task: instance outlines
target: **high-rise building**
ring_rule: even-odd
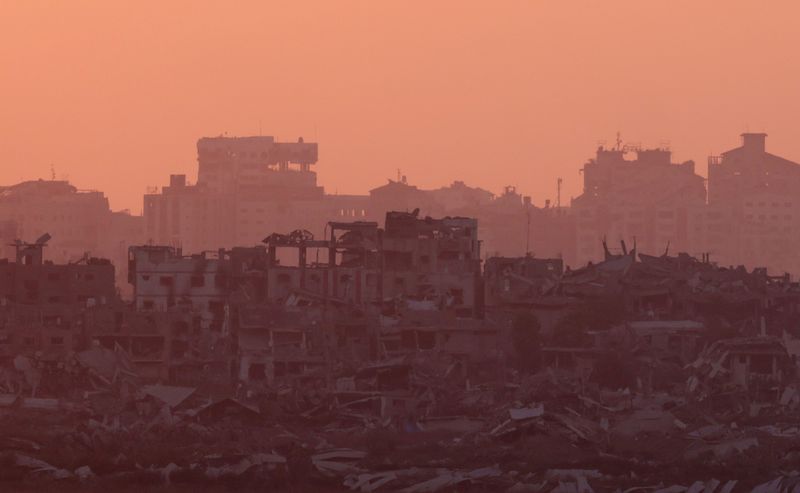
[[[596,157],[585,164],[582,170],[584,182],[584,193],[572,201],[572,212],[575,216],[577,232],[577,257],[579,263],[603,259],[602,239],[607,238],[612,244],[624,239],[630,246],[635,239],[640,252],[663,252],[668,246],[674,250],[694,253],[701,247],[692,233],[697,214],[705,211],[706,195],[703,178],[695,173],[693,160],[678,164],[671,162],[671,152],[667,149],[645,149],[618,146],[613,149],[598,148]],[[625,159],[631,153],[635,155],[635,159]]]
[[[741,146],[709,158],[708,168],[709,180],[709,207],[724,217],[725,221],[720,227],[728,233],[721,241],[708,245],[713,257],[723,263],[765,267],[772,271],[800,273],[800,262],[795,251],[800,243],[800,201],[797,197],[797,191],[800,187],[800,164],[766,152],[766,133],[743,133]]]

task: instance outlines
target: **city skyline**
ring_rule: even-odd
[[[376,1],[362,0],[100,2],[96,0],[6,0],[0,8],[0,491],[327,492],[580,492],[727,493],[800,491],[800,146],[794,115],[800,114],[799,3],[792,1],[503,0]]]
[[[694,159],[705,175],[705,157],[735,144],[731,137],[746,131],[770,133],[772,145],[790,158],[800,161],[800,146],[793,137],[793,117],[800,109],[793,89],[800,85],[800,69],[786,49],[800,43],[800,33],[791,25],[798,7],[792,2],[772,2],[768,10],[747,2],[727,2],[724,9],[690,2],[655,6],[625,0],[610,6],[594,2],[563,3],[512,2],[486,9],[479,3],[447,2],[419,9],[388,1],[375,4],[312,2],[288,5],[251,4],[245,17],[239,9],[221,10],[202,2],[154,7],[79,4],[5,3],[0,9],[0,63],[8,69],[0,80],[5,105],[0,124],[0,151],[4,157],[0,183],[50,177],[52,164],[57,176],[66,175],[80,187],[107,191],[114,209],[140,210],[140,195],[170,173],[193,175],[193,143],[201,135],[272,135],[290,142],[301,136],[320,143],[320,180],[331,193],[360,193],[402,170],[411,182],[427,189],[448,184],[453,176],[496,192],[511,183],[540,203],[554,197],[557,178],[562,177],[566,197],[580,194],[579,168],[599,140],[612,143],[618,130],[624,139],[650,146],[669,140],[678,160]]]
[[[448,187],[455,183],[460,182],[469,186],[487,190],[497,197],[501,196],[507,186],[515,187],[520,194],[531,197],[532,202],[538,207],[543,207],[548,203],[555,205],[558,192],[558,178],[562,178],[561,191],[561,207],[570,207],[570,201],[580,196],[583,192],[583,177],[581,176],[584,165],[590,160],[593,152],[599,147],[611,149],[618,145],[629,148],[626,153],[635,153],[635,149],[665,149],[670,151],[676,162],[695,161],[695,171],[707,182],[708,178],[707,160],[716,156],[725,149],[736,147],[735,140],[728,136],[728,142],[715,151],[702,156],[687,156],[675,150],[675,143],[663,139],[652,142],[626,138],[622,132],[616,131],[607,139],[598,139],[584,149],[584,158],[575,163],[575,179],[572,185],[562,177],[555,177],[550,195],[537,196],[527,189],[514,183],[504,183],[495,188],[478,181],[467,181],[455,175],[442,177],[443,181],[432,183],[422,177],[408,176],[402,168],[386,169],[386,176],[363,188],[343,191],[328,185],[324,180],[331,173],[325,171],[324,143],[313,141],[320,146],[320,161],[315,169],[319,183],[324,189],[326,195],[367,195],[372,189],[383,186],[388,182],[405,179],[409,184],[425,190],[430,190]],[[143,209],[142,200],[132,206],[119,205],[120,199],[106,190],[83,183],[76,182],[69,172],[63,172],[52,164],[45,168],[40,176],[31,175],[0,184],[0,188],[29,181],[67,181],[79,190],[102,192],[108,200],[112,211],[127,211],[134,215],[142,215]],[[206,135],[195,138],[190,145],[191,163],[187,166],[182,165],[164,169],[160,176],[153,175],[151,183],[141,190],[125,192],[124,196],[132,196],[136,195],[140,197],[169,185],[169,176],[177,174],[185,175],[188,183],[195,184],[198,179],[196,145],[198,139],[218,136]],[[270,136],[281,142],[294,142],[297,138],[282,139],[277,132],[262,132],[257,136]],[[773,133],[768,130],[762,133],[769,135],[771,147],[785,139],[773,137]],[[257,134],[231,135],[224,133],[218,137],[241,138],[253,137]],[[761,132],[742,131],[734,137],[739,138],[744,134]],[[793,156],[781,150],[781,154],[792,160]],[[299,139],[311,140],[300,135]]]

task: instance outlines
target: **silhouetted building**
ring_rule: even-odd
[[[187,253],[255,245],[270,231],[306,230],[318,237],[325,236],[327,222],[366,221],[381,224],[387,211],[410,211],[418,208],[422,215],[434,217],[457,216],[477,218],[482,223],[484,251],[502,255],[522,255],[530,253],[574,259],[574,224],[565,207],[534,207],[529,197],[521,197],[513,187],[507,187],[503,195],[495,197],[490,191],[468,186],[461,181],[433,190],[424,190],[410,184],[404,175],[370,191],[368,195],[325,194],[311,168],[317,161],[317,144],[304,142],[290,143],[275,142],[274,137],[202,137],[197,144],[199,170],[197,184],[189,184],[184,175],[171,175],[169,186],[145,195],[144,215],[146,226],[145,237],[150,243],[178,247]]]
[[[119,267],[125,265],[128,245],[144,242],[142,216],[133,216],[126,212],[111,212],[107,198],[102,192],[80,190],[66,181],[37,180],[24,182],[8,187],[0,187],[0,240],[5,244],[19,237],[36,238],[48,232],[52,237],[48,244],[48,259],[58,263],[74,262],[90,256],[107,258]],[[118,285],[124,287],[125,269],[119,269]],[[7,250],[5,256],[11,256],[11,251]]]
[[[82,191],[65,181],[53,181],[39,180],[20,183],[12,186],[0,188],[0,220],[11,220],[16,222],[18,237],[38,237],[46,233],[52,234],[52,240],[48,245],[48,257],[55,262],[65,262],[78,260],[88,253],[97,255],[102,253],[103,238],[110,220],[110,211],[108,201],[102,192],[94,191]]]
[[[767,267],[777,272],[788,271],[796,274],[800,273],[800,261],[795,252],[800,244],[800,202],[797,198],[797,191],[800,187],[800,164],[785,159],[766,152],[765,145],[766,133],[744,133],[741,146],[709,158],[709,212],[717,215],[719,232],[709,232],[708,250],[716,260],[725,263]]]
[[[236,218],[235,213],[235,198],[233,194],[212,193],[205,186],[188,184],[185,175],[170,175],[170,185],[162,188],[161,193],[148,193],[144,197],[145,240],[154,244],[180,247],[189,252],[198,253],[204,250],[212,250],[216,248],[231,247],[235,245]]]
[[[572,201],[572,212],[575,216],[577,232],[577,258],[579,264],[602,259],[601,238],[608,237],[613,243],[620,239],[633,240],[645,251],[664,251],[668,245],[677,250],[693,252],[701,246],[694,243],[693,220],[705,211],[706,197],[703,178],[696,174],[693,160],[678,164],[671,163],[671,151],[664,149],[618,148],[612,149],[598,148],[596,157],[585,164],[582,170],[584,181],[584,193]],[[631,161],[625,158],[629,151],[633,151],[637,157]]]
[[[65,264],[57,264],[43,258],[49,237],[45,235],[33,244],[18,242],[15,247],[15,261],[0,259],[0,350],[18,354],[29,354],[44,351],[53,357],[64,352],[74,350],[83,333],[84,313],[89,307],[113,303],[118,299],[115,284],[114,266],[106,259],[88,258],[80,262]]]

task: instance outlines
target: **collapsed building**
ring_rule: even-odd
[[[492,257],[482,263],[477,220],[463,217],[425,218],[417,212],[389,212],[382,227],[375,221],[329,222],[321,238],[301,229],[268,235],[260,244],[187,254],[173,245],[140,245],[129,248],[127,269],[134,301],[122,301],[114,287],[114,264],[93,257],[71,264],[51,264],[42,257],[48,239],[16,244],[15,260],[2,263],[0,423],[30,414],[32,420],[71,419],[70,432],[59,438],[82,465],[55,454],[50,443],[4,456],[15,470],[85,481],[152,473],[156,482],[253,480],[261,487],[286,481],[358,490],[404,487],[416,491],[441,491],[466,483],[489,490],[539,490],[566,484],[581,488],[662,484],[671,478],[673,464],[694,464],[693,485],[712,473],[731,475],[727,484],[754,486],[767,479],[758,465],[748,465],[759,451],[789,452],[798,433],[789,425],[800,405],[796,357],[800,352],[800,287],[786,276],[771,276],[763,269],[728,268],[684,254],[645,255],[636,243],[616,254],[603,242],[604,260],[571,270],[560,258]],[[423,454],[443,456],[436,468],[419,467]],[[0,440],[0,454],[28,441]],[[499,453],[510,457],[503,464],[475,469],[475,464],[496,464]],[[181,446],[177,451],[163,445],[165,436]],[[109,443],[122,453],[107,455]],[[139,439],[126,440],[133,429]]]
[[[166,246],[131,247],[128,269],[136,310],[144,313],[175,312],[185,310],[192,313],[189,329],[234,341],[228,364],[242,381],[272,383],[281,376],[308,372],[332,356],[368,360],[396,350],[389,334],[383,334],[380,345],[378,327],[389,324],[399,335],[403,326],[419,327],[419,317],[411,314],[424,312],[437,314],[427,325],[434,331],[442,322],[441,313],[448,312],[453,328],[457,318],[479,319],[483,311],[483,292],[477,222],[467,218],[420,218],[417,212],[388,212],[385,229],[372,222],[328,223],[329,236],[319,241],[308,231],[297,230],[289,234],[274,233],[263,240],[264,246],[183,255],[179,249]]]

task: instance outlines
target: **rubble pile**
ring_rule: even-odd
[[[339,376],[334,387],[315,394],[296,388],[248,398],[206,396],[194,388],[139,383],[131,374],[98,380],[99,367],[82,383],[82,397],[35,398],[12,394],[0,395],[0,461],[3,465],[1,480],[7,484],[146,484],[166,487],[199,484],[237,487],[240,491],[301,488],[308,491],[395,491],[418,492],[453,491],[631,491],[642,488],[655,491],[746,491],[759,486],[764,492],[790,481],[800,459],[795,440],[800,434],[795,386],[788,386],[765,401],[761,392],[744,392],[740,405],[717,408],[709,402],[715,396],[711,390],[698,399],[698,390],[687,384],[683,393],[671,394],[632,388],[616,390],[581,381],[574,373],[547,368],[527,376],[510,371],[506,379],[474,385],[434,372],[437,358],[416,356],[358,368],[351,376]],[[725,366],[718,356],[721,344],[714,344],[684,371],[690,383],[709,365]],[[106,372],[125,364],[121,355],[115,364],[104,364]],[[775,464],[788,475],[775,479]],[[744,341],[736,340],[726,347],[741,347]],[[706,389],[714,389],[714,381],[703,383]]]
[[[0,344],[0,488],[122,488],[133,484],[173,491],[213,488],[227,490],[403,492],[474,491],[539,492],[645,491],[690,492],[786,491],[796,486],[800,463],[800,380],[798,376],[800,286],[785,277],[770,277],[764,271],[722,267],[684,255],[654,257],[627,251],[574,271],[551,259],[491,259],[482,273],[475,221],[465,218],[421,219],[416,212],[388,214],[385,231],[372,222],[330,223],[331,239],[316,240],[305,231],[267,237],[265,246],[184,257],[170,247],[145,246],[132,249],[130,273],[135,289],[135,302],[89,303],[66,319],[30,316],[41,305],[4,301]],[[296,249],[299,266],[281,264],[277,250]],[[42,349],[27,331],[31,326],[53,334]],[[327,250],[328,263],[308,262],[310,248]]]

